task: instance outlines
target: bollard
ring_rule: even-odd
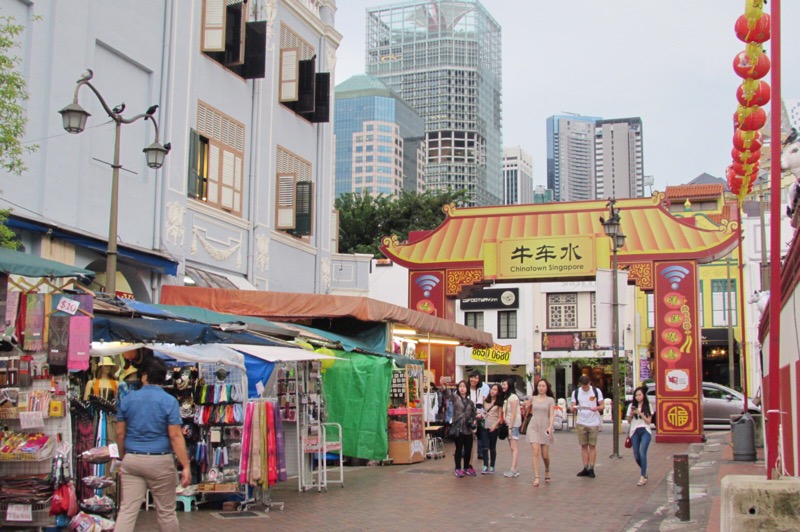
[[[675,498],[677,505],[677,511],[674,516],[683,522],[690,521],[689,462],[687,454],[677,454],[673,455],[674,465],[673,477],[674,481]]]

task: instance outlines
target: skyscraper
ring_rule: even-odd
[[[503,203],[506,205],[519,204],[529,204],[534,202],[533,189],[533,160],[531,155],[520,147],[505,147],[503,163],[504,197]]]
[[[642,122],[639,117],[618,119],[598,120],[595,124],[595,146],[596,198],[603,198],[612,197],[619,198],[642,197],[644,193],[644,186]]]
[[[428,156],[426,175],[427,188],[435,190],[464,189],[469,190],[469,203],[473,205],[501,204],[503,195],[502,154],[501,28],[477,0],[412,0],[368,9],[367,20],[366,73],[381,79],[404,99],[425,119]]]
[[[547,118],[547,188],[554,190],[554,201],[572,201],[596,199],[595,172],[595,122],[601,118],[576,115],[555,115]]]
[[[379,79],[365,75],[356,75],[337,85],[335,92],[336,101],[334,127],[336,142],[336,177],[335,192],[336,196],[351,192],[395,196],[402,190],[411,191],[421,191],[424,184],[425,146],[425,122],[413,109]]]

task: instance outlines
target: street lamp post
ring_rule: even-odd
[[[600,218],[605,234],[611,238],[612,264],[612,287],[613,291],[612,298],[612,336],[613,340],[612,353],[612,396],[613,406],[612,413],[613,435],[613,452],[610,458],[621,458],[619,451],[620,413],[620,382],[619,359],[619,312],[618,279],[618,250],[624,246],[625,236],[620,230],[620,222],[619,209],[614,207],[616,202],[615,198],[610,198],[608,203],[609,211],[609,219]]]
[[[72,103],[66,106],[58,112],[62,115],[63,126],[66,131],[73,134],[81,133],[85,128],[86,122],[90,114],[78,104],[78,92],[83,85],[88,86],[97,97],[107,114],[115,123],[115,141],[112,168],[112,179],[108,245],[107,250],[106,284],[105,291],[113,296],[116,292],[117,253],[117,234],[119,171],[121,167],[119,159],[120,151],[120,129],[123,124],[129,124],[141,119],[152,121],[155,131],[155,141],[144,149],[148,167],[155,169],[161,168],[165,158],[171,147],[169,143],[162,146],[159,142],[159,135],[158,124],[153,116],[159,105],[153,105],[144,113],[128,118],[122,116],[125,107],[124,103],[111,109],[100,93],[90,82],[93,77],[93,70],[88,70],[77,82]]]

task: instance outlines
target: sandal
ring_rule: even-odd
[[[539,478],[537,477],[534,478],[533,487],[539,487]]]
[[[644,486],[647,482],[647,477],[641,477],[638,483],[637,482],[637,486]]]
[[[547,483],[548,483],[551,481],[550,472],[551,471],[547,470],[545,472],[544,482]]]

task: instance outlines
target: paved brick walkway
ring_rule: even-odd
[[[649,483],[643,487],[636,486],[639,474],[630,450],[624,448],[620,439],[621,460],[610,460],[612,445],[611,428],[607,425],[600,434],[595,479],[575,477],[582,466],[579,447],[573,432],[556,432],[556,444],[552,448],[552,482],[534,489],[530,447],[525,443],[521,444],[520,463],[521,476],[513,479],[504,478],[501,473],[460,479],[453,476],[453,445],[447,445],[445,460],[428,460],[421,464],[350,468],[345,468],[345,487],[332,486],[327,492],[297,492],[297,480],[279,484],[272,492],[272,500],[285,502],[285,511],[272,510],[263,517],[227,519],[214,516],[220,510],[203,507],[199,512],[179,513],[181,528],[194,531],[225,530],[250,531],[268,528],[307,530],[324,528],[338,530],[422,530],[464,528],[472,530],[492,528],[499,530],[524,529],[575,531],[590,528],[593,532],[631,530],[643,531],[656,530],[664,519],[668,474],[673,470],[672,454],[687,452],[687,444],[652,444],[649,453]],[[141,511],[137,530],[157,530],[155,511]],[[510,466],[510,452],[506,442],[498,442],[498,471],[502,472]],[[653,513],[660,505],[661,515]]]

